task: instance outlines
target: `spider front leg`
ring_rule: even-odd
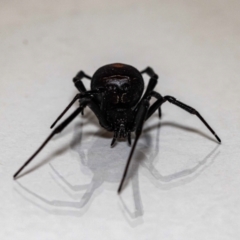
[[[156,74],[152,68],[151,67],[147,67],[147,68],[141,71],[141,75],[142,74],[146,73],[149,77],[152,77],[156,75]]]
[[[210,131],[215,137],[220,144],[221,142],[221,140],[220,139],[210,126],[200,114],[198,111],[191,107],[175,99],[174,97],[170,96],[166,96],[165,95],[164,100],[169,102],[183,109],[188,112],[197,116],[204,124]]]
[[[62,131],[77,115],[82,111],[83,107],[84,106],[77,108],[68,118],[55,128],[49,136],[36,151],[23,165],[14,175],[14,179],[18,176],[21,171],[33,160],[36,156],[45,146],[53,137],[54,136]]]
[[[154,97],[158,100],[162,99],[162,97],[158,92],[152,91],[150,95],[153,97]],[[161,107],[160,106],[162,105],[159,105],[158,110],[159,118],[161,118],[162,114]]]
[[[107,129],[109,129],[111,127],[108,123],[100,109],[96,103],[91,99],[91,95],[94,91],[90,92],[89,90],[89,96],[81,99],[81,104],[71,115],[55,128],[49,136],[36,151],[23,165],[14,175],[14,179],[18,176],[21,171],[33,160],[36,156],[55,135],[59,133],[72,121],[73,121],[78,114],[81,113],[84,108],[88,105],[90,105],[89,106],[95,114],[99,120],[100,123]],[[59,116],[61,117],[66,112],[66,108],[63,113]],[[77,95],[74,99],[78,96],[78,98],[82,96]],[[68,105],[67,110],[69,107]],[[59,120],[60,118],[56,119]],[[72,100],[71,104],[73,102]]]
[[[154,91],[153,91],[158,81],[158,76],[151,67],[148,67],[142,71],[141,70],[141,74],[142,74],[146,73],[150,78],[150,80],[147,86],[147,88],[142,99],[146,99],[149,96],[156,97],[154,98],[158,99],[163,97],[158,93]],[[159,106],[158,110],[159,114],[159,118],[161,118],[161,109]]]
[[[129,155],[125,169],[123,175],[121,182],[118,189],[118,193],[120,194],[124,181],[126,177],[131,160],[137,143],[140,136],[142,132],[143,125],[145,121],[147,114],[149,106],[149,100],[147,99],[143,99],[140,105],[135,118],[135,127],[136,125],[135,132],[135,139]]]
[[[80,92],[82,93],[87,91],[85,86],[84,85],[82,81],[83,78],[87,78],[87,79],[91,80],[91,77],[86,74],[82,71],[79,71],[75,77],[74,76],[73,81],[76,87],[79,91]]]
[[[141,74],[146,73],[150,76],[150,78],[149,82],[147,86],[147,88],[143,96],[141,102],[143,99],[147,99],[148,97],[154,89],[158,81],[158,75],[156,74],[155,73],[152,68],[148,67],[145,70],[141,71]],[[139,103],[138,105],[140,105]]]
[[[96,89],[96,90],[87,91],[81,94],[82,93],[77,94],[69,104],[64,110],[58,117],[51,126],[50,128],[53,128],[56,124],[63,116],[68,110],[78,99],[82,99],[82,101],[84,101],[83,98],[86,97],[90,97],[95,94],[99,94],[104,90],[100,89]],[[83,110],[82,108],[82,112],[83,114]],[[80,105],[82,105],[81,103]]]

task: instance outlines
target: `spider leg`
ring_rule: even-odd
[[[153,90],[155,87],[158,81],[158,75],[156,74],[155,73],[152,68],[148,67],[145,70],[141,71],[141,74],[147,73],[150,77],[149,84],[148,82],[147,88],[139,104],[137,105],[140,106],[142,100],[147,98]]]
[[[162,99],[162,97],[158,92],[152,91],[150,95],[153,97],[155,97],[158,101],[158,99]],[[161,106],[160,104],[158,110],[159,118],[161,118],[162,114],[161,109],[160,105]]]
[[[148,67],[142,71],[141,70],[141,74],[147,73],[146,74],[150,77],[150,80],[148,84],[147,88],[143,96],[141,101],[140,102],[144,99],[145,99],[150,95],[156,98],[157,99],[161,98],[161,95],[158,93],[154,91],[153,91],[158,81],[156,80],[158,80],[158,76],[151,67]],[[161,116],[161,109],[159,106],[159,119]]]
[[[99,120],[100,124],[106,129],[111,129],[111,127],[108,123],[105,117],[99,107],[94,101],[93,99],[89,98],[83,98],[81,104],[71,115],[55,128],[49,136],[36,151],[23,165],[14,175],[14,179],[18,176],[21,171],[32,161],[35,157],[45,146],[52,138],[55,135],[61,132],[77,115],[88,105],[90,108],[94,113]]]
[[[97,90],[87,91],[86,92],[77,94],[69,104],[64,110],[58,117],[51,126],[50,128],[53,128],[56,124],[63,116],[68,110],[77,100],[82,98],[83,100],[85,96],[86,97],[91,97],[91,95],[98,94],[99,94],[104,90],[100,89],[95,89]],[[80,104],[81,106],[81,101]],[[82,111],[83,113],[83,108]]]
[[[69,104],[64,110],[58,117],[50,127],[51,128],[53,128],[55,125],[62,117],[68,110],[76,101],[76,100],[80,99],[80,94],[77,94]]]
[[[75,77],[74,76],[73,81],[76,87],[79,91],[80,92],[82,93],[87,91],[85,86],[84,85],[82,81],[83,78],[87,78],[87,79],[91,80],[91,77],[86,74],[82,71],[79,71]]]
[[[85,86],[83,82],[82,83],[82,78],[86,78],[90,80],[91,80],[91,77],[86,74],[82,71],[79,71],[75,77],[74,76],[73,81],[75,85],[75,86],[78,90],[79,92],[83,93],[87,91]],[[84,108],[81,113],[82,113],[83,116],[84,114]]]
[[[121,182],[118,189],[118,194],[120,194],[124,181],[126,177],[127,173],[132,157],[133,154],[137,143],[142,131],[143,125],[146,118],[147,113],[149,106],[149,100],[145,99],[142,102],[136,115],[136,122],[135,139],[129,155],[125,169],[123,175]]]
[[[21,171],[33,160],[36,156],[45,146],[53,137],[55,135],[61,132],[76,116],[90,103],[91,103],[91,99],[87,98],[83,99],[81,100],[83,100],[81,103],[80,107],[79,107],[67,118],[60,124],[56,127],[48,137],[36,151],[23,165],[14,175],[14,179],[18,176]],[[93,107],[95,111],[94,105],[95,106],[93,102]]]
[[[131,145],[131,132],[128,132],[127,136],[128,140],[128,143],[130,147]]]
[[[150,107],[147,113],[146,120],[151,117],[154,112],[158,109],[159,110],[161,106],[166,100],[159,94],[158,96],[158,100],[153,103]]]
[[[118,136],[117,132],[114,132],[114,135],[111,143],[111,147],[113,147],[117,139],[117,134]]]
[[[198,111],[191,107],[175,99],[174,97],[170,96],[165,96],[164,99],[166,101],[168,101],[173,104],[183,109],[188,112],[197,116],[204,124],[215,137],[220,144],[221,142],[221,140],[220,139],[214,131],[210,126],[200,114]]]
[[[89,108],[93,111],[95,115],[98,119],[101,126],[107,130],[109,131],[113,130],[112,129],[111,123],[110,125],[108,121],[107,121],[104,109],[101,109],[97,103],[96,103],[94,99],[90,99],[92,100],[87,104]]]
[[[77,108],[70,116],[55,128],[49,136],[36,151],[23,165],[14,175],[14,179],[18,176],[21,171],[32,161],[35,157],[45,146],[52,138],[55,135],[59,133],[75,118],[82,110],[84,106],[80,106],[82,107]]]
[[[145,69],[141,71],[141,75],[142,74],[146,73],[149,77],[154,77],[152,76],[156,75],[154,71],[151,67],[146,67]]]

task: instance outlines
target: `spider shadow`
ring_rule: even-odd
[[[71,147],[79,156],[77,159],[81,170],[81,174],[85,174],[92,178],[89,184],[75,185],[70,184],[68,180],[51,164],[52,175],[54,180],[65,193],[73,199],[79,201],[68,201],[56,200],[50,201],[36,193],[28,189],[20,183],[17,184],[21,189],[34,197],[34,201],[27,197],[18,189],[16,189],[19,194],[32,203],[51,214],[60,215],[67,215],[79,217],[83,215],[88,209],[92,202],[103,190],[103,184],[105,184],[104,190],[107,189],[115,192],[121,179],[130,148],[126,152],[127,146],[126,142],[120,142],[113,148],[109,147],[112,138],[112,134],[101,130],[96,133],[91,141],[83,141],[82,122],[75,125],[74,130],[73,139],[71,143]],[[218,154],[214,154],[219,146],[215,147],[206,156],[193,167],[165,176],[164,176],[153,166],[159,151],[160,129],[166,126],[173,126],[180,129],[198,134],[208,138],[209,137],[195,129],[169,122],[161,123],[150,126],[147,125],[137,146],[135,155],[130,168],[124,187],[128,187],[131,180],[134,210],[130,209],[121,196],[120,197],[121,208],[126,219],[133,228],[142,222],[141,217],[144,215],[138,179],[139,167],[143,168],[144,172],[153,184],[159,188],[166,190],[175,187],[191,182],[198,176],[211,164]],[[47,157],[41,164],[40,163],[20,176],[22,176],[49,162],[53,158],[61,154],[70,147],[66,146]],[[85,191],[80,197],[74,193]],[[36,199],[50,207],[42,206]],[[154,130],[156,137],[151,134]],[[92,132],[86,132],[84,135],[90,134]],[[68,207],[72,210],[64,209]]]

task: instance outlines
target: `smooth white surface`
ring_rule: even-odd
[[[0,16],[0,77],[0,130],[1,155],[0,160],[0,239],[32,239],[60,240],[71,239],[123,239],[214,240],[239,239],[240,207],[240,149],[240,96],[240,32],[239,1],[192,1],[188,0],[162,1],[68,1],[1,1]],[[29,172],[16,181],[11,180],[14,173],[50,133],[49,127],[55,119],[76,93],[71,80],[80,69],[91,75],[99,67],[110,62],[122,62],[136,66],[139,70],[151,65],[160,77],[157,89],[162,95],[171,95],[197,109],[205,118],[222,139],[223,143],[218,145],[212,135],[197,118],[172,105],[165,103],[160,127],[156,113],[147,124],[136,152],[131,177],[120,197],[115,193],[130,149],[125,142],[121,142],[113,149],[109,148],[111,136],[101,129],[89,110],[83,118],[78,118],[60,135],[56,137],[24,172]],[[82,185],[72,189],[65,181],[73,185]]]

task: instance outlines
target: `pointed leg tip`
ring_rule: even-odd
[[[110,146],[112,148],[115,146],[116,140],[115,138],[114,138],[111,143]]]
[[[119,186],[117,191],[118,195],[120,195],[122,188],[123,183],[121,182]]]
[[[221,140],[215,133],[215,136],[219,143],[221,144]]]
[[[119,196],[121,192],[123,187],[123,182],[121,182],[119,186],[118,191],[117,192]]]

